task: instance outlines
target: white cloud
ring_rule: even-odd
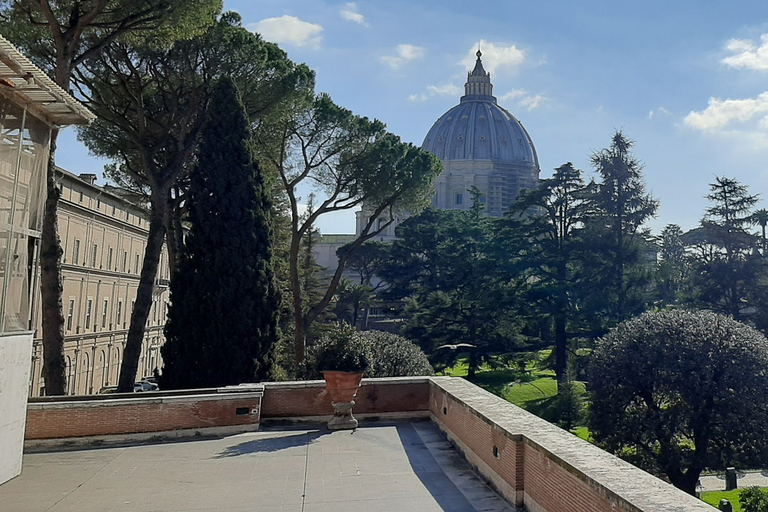
[[[710,98],[707,109],[699,112],[692,111],[685,117],[684,122],[688,127],[704,131],[718,131],[735,122],[745,123],[752,120],[757,116],[768,113],[768,90],[755,98],[739,99],[734,100],[730,99],[722,100],[718,98]]]
[[[425,48],[409,44],[401,44],[397,46],[397,55],[389,56],[382,56],[381,61],[393,68],[396,69],[407,63],[423,58],[425,54]]]
[[[456,96],[462,93],[462,88],[452,83],[437,86],[433,85],[428,85],[427,90],[437,95],[447,95]]]
[[[323,29],[322,25],[304,21],[296,17],[288,15],[284,15],[280,17],[270,18],[262,20],[257,23],[248,25],[248,29],[261,34],[266,40],[280,44],[287,44],[301,47],[306,46],[313,48],[319,48],[322,40],[322,33]]]
[[[452,83],[448,83],[441,85],[428,85],[425,92],[416,94],[411,94],[408,98],[409,101],[414,102],[424,102],[435,96],[442,95],[458,96],[463,92],[462,88]]]
[[[358,12],[357,6],[355,2],[351,2],[345,4],[343,8],[340,10],[340,14],[343,19],[357,23],[366,26],[368,26],[364,16]]]
[[[527,91],[524,89],[514,89],[500,96],[498,99],[503,102],[518,98],[527,95]]]
[[[515,45],[507,46],[490,42],[480,39],[479,48],[482,53],[482,60],[484,69],[494,74],[499,70],[515,69],[525,61],[526,57],[525,51],[520,49]],[[460,64],[469,70],[473,69],[477,58],[476,54],[478,47],[477,45],[469,49],[466,57],[460,61]]]
[[[664,107],[660,106],[656,111],[652,110],[650,110],[648,115],[648,119],[653,120],[657,115],[662,114],[669,115],[672,113]]]
[[[537,95],[525,97],[520,103],[521,106],[525,107],[529,112],[543,105],[547,100],[547,98],[541,94],[535,94]]]
[[[752,40],[734,39],[730,40],[725,48],[734,54],[721,60],[722,63],[735,68],[740,68],[763,71],[768,71],[768,34],[763,34],[760,39],[761,43],[759,47]]]

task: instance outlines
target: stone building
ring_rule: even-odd
[[[468,210],[471,206],[470,188],[475,187],[481,192],[480,200],[489,216],[501,216],[508,210],[522,190],[536,188],[540,172],[538,159],[532,139],[518,119],[497,103],[489,73],[484,70],[481,59],[481,53],[478,49],[475,67],[468,75],[464,94],[457,105],[450,109],[437,120],[427,134],[421,147],[439,157],[445,169],[435,182],[436,193],[432,205],[439,209],[453,209]]]
[[[94,174],[75,175],[59,168],[58,173],[62,195],[59,204],[59,233],[64,253],[62,267],[64,289],[62,297],[65,320],[65,357],[68,394],[91,394],[117,384],[129,324],[140,276],[149,224],[144,210],[107,188],[98,186]],[[164,248],[155,283],[153,302],[145,332],[137,379],[152,375],[153,370],[162,366],[159,349],[163,342],[163,328],[165,323],[170,275],[167,252]],[[38,326],[34,343],[30,396],[40,396],[46,394],[42,377],[42,346],[39,310],[34,316]]]
[[[37,269],[46,187],[46,176],[52,127],[89,123],[95,117],[63,90],[5,39],[0,37],[0,484],[20,473],[31,357],[34,333],[33,312],[39,302]]]
[[[512,205],[522,190],[537,188],[540,170],[537,154],[532,140],[520,121],[507,110],[499,106],[493,92],[490,73],[485,71],[481,59],[482,53],[478,50],[474,69],[468,73],[464,96],[460,98],[459,104],[450,109],[437,120],[428,132],[421,147],[437,156],[445,168],[435,182],[435,194],[431,205],[438,209],[467,210],[472,206],[471,189],[476,188],[487,215],[498,217],[503,215]],[[408,215],[403,215],[378,235],[375,240],[394,241],[396,227]],[[356,232],[360,233],[371,216],[364,208],[357,213]]]

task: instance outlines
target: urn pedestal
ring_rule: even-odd
[[[352,409],[355,404],[354,399],[360,386],[363,374],[363,372],[324,371],[323,375],[326,382],[328,391],[331,397],[334,413],[333,417],[328,423],[329,430],[356,429],[359,423],[354,417],[352,413]]]

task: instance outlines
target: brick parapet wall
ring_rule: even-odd
[[[30,401],[27,410],[26,440],[59,439],[175,431],[194,429],[207,429],[223,427],[258,427],[263,393],[262,385],[238,389],[222,388],[218,390],[207,390],[198,394],[180,393],[109,395],[72,400],[60,396],[57,400],[49,399]]]
[[[432,418],[464,454],[468,461],[511,502],[532,512],[582,512],[587,510],[597,512],[710,512],[710,506],[618,458],[464,380],[438,377],[431,380],[430,414]]]
[[[364,379],[355,399],[354,414],[361,417],[425,416],[429,413],[430,377],[396,377],[386,378]],[[330,397],[327,392],[325,382],[321,380],[309,381],[283,382],[265,383],[265,391],[261,414],[263,419],[309,419],[330,417],[333,413]]]

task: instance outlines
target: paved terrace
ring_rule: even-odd
[[[366,420],[356,432],[329,432],[321,427],[333,410],[323,381],[270,383],[204,390],[86,397],[47,397],[29,401],[25,435],[27,449],[22,476],[0,486],[0,511],[129,511],[272,510],[455,511],[512,510],[508,503],[531,512],[708,512],[713,508],[631,465],[464,380],[445,377],[365,379],[356,399],[355,416]],[[501,501],[469,470],[469,466],[507,501]],[[146,444],[171,437],[187,438],[186,442]],[[268,426],[277,424],[290,426],[279,429]]]
[[[392,423],[367,422],[355,431],[329,431],[323,426],[282,429],[264,428],[258,431],[215,439],[111,448],[26,454],[24,458],[22,475],[0,487],[0,510],[9,512],[214,511],[243,511],[350,512],[399,511],[502,512],[515,510],[482,482],[433,423],[426,421],[400,421]]]

